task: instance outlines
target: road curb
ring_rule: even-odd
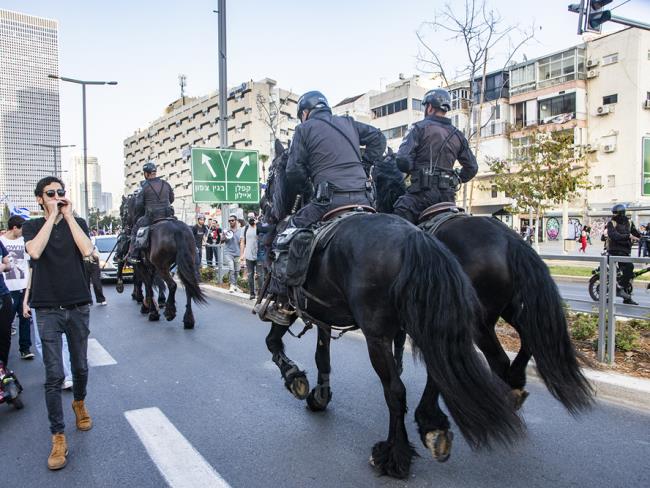
[[[607,371],[601,371],[588,368],[581,368],[584,374],[595,389],[597,399],[650,412],[650,380]],[[233,292],[211,285],[201,284],[201,287],[220,299],[252,309],[255,301],[248,299],[248,294]],[[532,360],[527,367],[527,374],[542,381]],[[509,352],[511,359],[517,354]],[[360,332],[359,336],[364,337]]]

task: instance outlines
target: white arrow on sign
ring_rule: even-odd
[[[250,158],[248,155],[242,158],[241,159],[242,163],[236,175],[236,178],[239,179],[243,171],[250,163]]]
[[[204,166],[205,164],[214,178],[216,178],[216,174],[211,165],[211,161],[210,157],[205,154],[202,154],[201,162]]]

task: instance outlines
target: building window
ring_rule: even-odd
[[[613,95],[604,96],[603,99],[603,105],[614,104],[618,102],[617,94],[613,94]]]
[[[386,138],[387,139],[392,139],[397,138],[404,137],[407,132],[408,126],[406,125],[402,125],[404,126],[401,126],[382,131],[382,132]]]
[[[602,60],[602,64],[603,66],[611,64],[618,62],[618,53],[614,53],[609,55],[604,56]]]
[[[607,186],[608,188],[612,188],[615,187],[615,175],[608,175],[607,178]]]
[[[378,118],[398,112],[405,110],[407,110],[408,105],[407,102],[407,98],[378,107],[372,109],[373,118]]]
[[[420,111],[424,111],[424,107],[422,105],[422,101],[418,99],[413,98],[412,101],[412,110]]]
[[[574,93],[567,94],[539,101],[539,113],[540,123],[562,123],[575,118],[576,102],[576,94]]]
[[[491,197],[493,198],[497,198],[498,194],[497,187],[496,185],[492,185],[491,188]]]
[[[529,149],[532,142],[532,138],[528,136],[524,137],[518,138],[513,138],[511,141],[511,155],[513,160],[521,160],[526,158],[529,154]]]
[[[521,102],[514,105],[514,121],[515,129],[521,129],[525,127],[526,123],[526,102]]]
[[[597,186],[601,186],[602,184],[602,176],[595,176],[594,179],[594,185]]]

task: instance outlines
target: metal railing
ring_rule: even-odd
[[[650,314],[650,307],[634,306],[634,314],[617,308],[615,301],[617,296],[616,292],[618,263],[637,263],[650,264],[650,258],[637,258],[618,256],[576,256],[545,254],[539,254],[544,261],[574,261],[595,262],[599,263],[600,269],[599,281],[600,285],[598,307],[596,312],[593,300],[569,299],[574,303],[584,303],[592,306],[591,310],[574,310],[585,313],[598,313],[598,330],[597,357],[598,361],[613,364],[615,359],[615,349],[616,317],[642,318],[646,319]]]

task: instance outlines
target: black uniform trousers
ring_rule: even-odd
[[[451,189],[446,190],[434,189],[427,189],[414,192],[408,192],[400,197],[398,199],[394,205],[394,213],[417,226],[420,214],[429,207],[437,203],[444,202],[455,202],[455,192]]]
[[[335,192],[332,196],[329,201],[317,202],[311,202],[299,210],[291,219],[291,226],[298,228],[307,228],[321,221],[324,215],[328,212],[342,206],[349,205],[360,205],[371,206],[371,202],[368,193],[365,191],[341,192]]]
[[[634,277],[634,263],[627,263],[619,262],[618,266],[621,272],[620,286],[624,291],[630,283]],[[627,253],[622,251],[613,251],[608,254],[615,256],[630,256],[631,253]]]

